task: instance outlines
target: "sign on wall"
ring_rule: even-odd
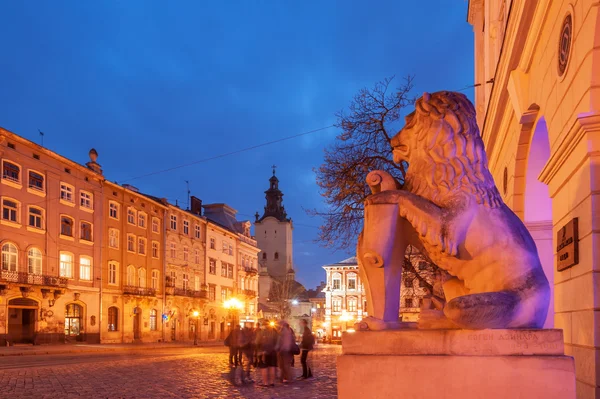
[[[557,232],[557,270],[562,271],[575,265],[578,264],[578,219],[575,218],[570,221]]]

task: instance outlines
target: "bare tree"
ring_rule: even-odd
[[[276,310],[280,319],[288,319],[291,313],[291,301],[297,298],[304,293],[305,289],[302,285],[289,278],[277,279],[272,278],[269,294],[269,301],[270,307]]]
[[[371,89],[361,89],[352,100],[347,112],[341,111],[336,114],[337,120],[336,126],[342,129],[335,142],[325,150],[324,163],[315,172],[320,191],[325,200],[326,210],[311,209],[306,211],[311,215],[323,217],[324,221],[320,228],[317,241],[326,247],[346,249],[353,246],[362,227],[363,215],[363,202],[370,192],[365,180],[368,173],[373,170],[385,170],[403,184],[407,165],[393,163],[390,141],[400,127],[399,121],[402,109],[414,103],[414,99],[410,93],[413,87],[413,78],[409,76],[394,90],[391,85],[394,78],[387,78],[377,84]]]

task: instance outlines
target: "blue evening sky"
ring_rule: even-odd
[[[322,163],[323,148],[332,142],[338,132],[333,129],[147,177],[126,181],[134,177],[334,124],[334,113],[347,106],[353,95],[362,87],[369,87],[386,76],[415,74],[416,95],[424,91],[457,90],[473,83],[473,47],[472,28],[466,21],[467,0],[395,1],[294,1],[290,0],[202,1],[106,0],[98,1],[5,1],[0,4],[1,91],[0,102],[0,126],[39,143],[38,128],[45,133],[44,146],[80,163],[88,162],[88,150],[93,147],[100,153],[98,159],[108,180],[133,184],[142,191],[186,205],[186,179],[192,192],[206,203],[225,202],[239,211],[238,219],[252,219],[256,211],[262,212],[272,164],[276,164],[286,210],[295,222],[294,239],[295,262],[298,279],[311,289],[325,278],[322,265],[349,257],[348,252],[325,249],[314,243],[320,221],[306,215],[303,209],[323,206],[312,169]],[[464,91],[472,98],[472,89]]]

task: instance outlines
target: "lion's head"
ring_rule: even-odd
[[[406,117],[406,125],[391,141],[395,162],[407,161],[409,166],[405,180],[405,189],[426,198],[442,207],[446,202],[467,194],[481,204],[492,207],[502,206],[503,202],[487,167],[487,160],[484,148],[476,122],[474,107],[465,95],[455,92],[442,91],[431,94],[426,93],[416,101],[415,111]]]

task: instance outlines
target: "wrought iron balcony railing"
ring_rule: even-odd
[[[13,271],[5,270],[0,270],[0,279],[1,281],[44,286],[62,287],[66,287],[67,285],[68,278],[62,277],[44,275]]]
[[[257,294],[256,291],[248,289],[244,289],[246,290],[243,290],[243,294],[247,297],[251,298],[256,297]]]
[[[184,296],[196,298],[202,298],[206,299],[208,295],[207,296],[207,291],[203,291],[203,290],[199,291],[191,290],[190,289],[178,288],[176,287],[173,294],[179,296]]]
[[[155,296],[157,291],[153,288],[144,287],[130,286],[123,286],[123,293],[126,294],[134,295],[139,296]]]

